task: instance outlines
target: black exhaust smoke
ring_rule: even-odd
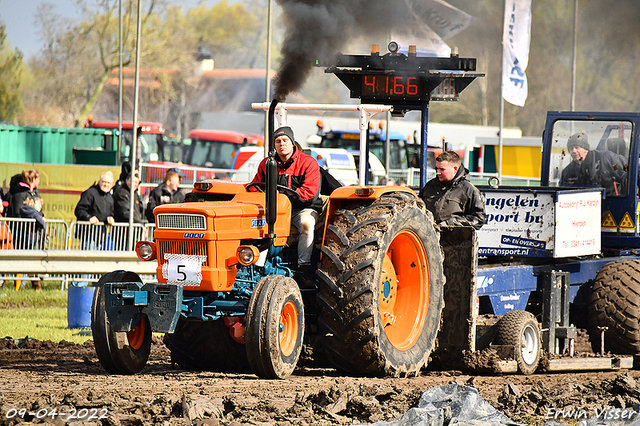
[[[276,0],[284,10],[286,31],[281,53],[282,59],[275,83],[275,98],[283,102],[288,94],[299,89],[305,81],[316,59],[324,60],[341,51],[346,42],[358,37],[379,35],[385,37],[378,40],[386,40],[389,34],[389,30],[401,24],[401,16],[406,15],[408,9],[404,1],[373,0]]]
[[[288,94],[298,90],[304,83],[316,60],[330,60],[331,56],[341,51],[347,43],[359,38],[367,40],[370,44],[380,44],[382,50],[391,32],[396,35],[408,34],[426,41],[430,35],[436,35],[444,40],[456,34],[475,19],[441,0],[275,0],[283,8],[286,30],[281,52],[282,58],[275,82],[275,98],[283,102]]]

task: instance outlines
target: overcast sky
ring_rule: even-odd
[[[6,31],[11,46],[19,48],[24,54],[26,58],[37,53],[41,47],[38,30],[35,26],[35,16],[38,6],[43,3],[48,3],[55,6],[55,12],[66,17],[77,17],[75,0],[0,0],[0,18],[6,25]],[[214,4],[219,0],[173,0],[176,2],[188,7],[192,7],[203,1],[209,4]],[[88,4],[93,3],[89,0]]]

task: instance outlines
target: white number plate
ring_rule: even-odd
[[[202,281],[201,267],[206,258],[205,256],[186,255],[178,254],[165,253],[165,259],[167,262],[163,264],[163,276],[169,284],[173,284],[185,286],[199,286]]]

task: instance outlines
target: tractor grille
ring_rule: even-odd
[[[207,243],[203,241],[157,241],[158,258],[161,259],[162,263],[166,263],[165,253],[189,255],[195,255],[204,256],[206,260],[202,264],[202,266],[207,266],[208,262]]]
[[[201,230],[206,230],[206,218],[204,215],[186,214],[170,214],[159,214],[157,218],[157,225],[158,229],[178,229]]]

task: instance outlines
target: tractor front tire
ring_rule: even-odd
[[[442,256],[437,234],[421,200],[409,193],[388,193],[364,206],[361,202],[344,201],[340,209],[336,210],[333,222],[328,225],[322,251],[318,297],[320,342],[331,363],[341,370],[351,374],[374,376],[399,376],[417,374],[425,366],[434,347],[441,320],[444,278],[442,267]]]
[[[95,349],[99,360],[104,369],[111,374],[134,374],[140,372],[148,361],[152,339],[151,329],[148,318],[144,314],[140,319],[140,323],[132,330],[128,332],[113,332],[106,314],[104,283],[118,282],[142,282],[137,274],[120,270],[103,275],[97,284],[94,294],[91,313],[91,326]]]
[[[592,287],[588,309],[588,331],[593,351],[599,353],[601,349],[601,331],[599,327],[607,327],[605,334],[605,350],[617,354],[626,354],[635,355],[640,354],[640,259],[626,259],[609,262],[600,270]]]
[[[293,278],[276,275],[266,277],[259,281],[250,300],[246,316],[246,324],[245,341],[248,360],[252,370],[258,377],[270,379],[285,379],[292,374],[296,366],[302,350],[305,324],[304,317],[304,306],[300,289]]]

